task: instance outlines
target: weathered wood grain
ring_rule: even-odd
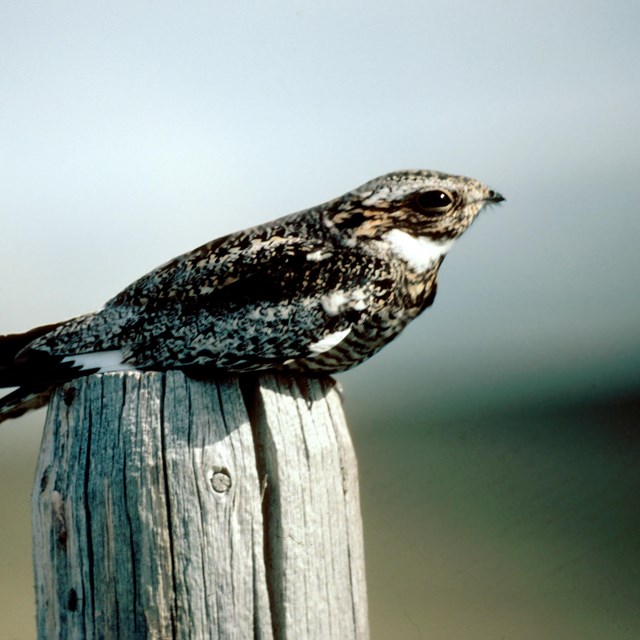
[[[235,379],[196,381],[177,372],[104,374],[73,381],[57,391],[49,408],[37,470],[32,503],[35,574],[39,638],[265,638],[368,638],[362,535],[355,458],[337,392],[326,381],[312,380],[299,385],[285,378]]]
[[[279,605],[273,609],[275,630],[287,630],[286,638],[367,638],[368,634],[363,548],[356,461],[337,391],[321,381],[308,381],[300,388],[291,379],[266,377],[261,381],[256,422],[261,451],[260,458],[268,481],[267,556],[270,560],[268,575],[270,594]]]

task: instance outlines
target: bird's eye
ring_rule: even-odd
[[[453,196],[449,192],[441,190],[430,190],[418,194],[415,198],[415,203],[418,209],[425,213],[436,214],[445,212],[453,204],[454,200]]]

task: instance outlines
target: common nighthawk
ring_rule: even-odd
[[[421,170],[389,173],[327,203],[261,225],[216,239],[155,269],[112,298],[100,311],[19,334],[0,336],[0,387],[21,387],[0,400],[0,422],[46,403],[54,385],[73,378],[103,371],[180,369],[201,375],[266,370],[306,374],[333,373],[349,369],[376,353],[434,301],[438,269],[453,242],[466,230],[486,204],[502,202],[503,197],[476,180],[432,171]]]

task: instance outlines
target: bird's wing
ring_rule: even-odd
[[[366,317],[377,303],[373,275],[383,270],[374,256],[365,256],[325,240],[309,240],[299,235],[289,238],[273,235],[266,239],[231,236],[181,257],[144,277],[111,301],[105,311],[126,306],[129,319],[122,329],[122,348],[126,362],[143,367],[203,366],[221,369],[245,370],[276,367],[290,361],[329,349]]]

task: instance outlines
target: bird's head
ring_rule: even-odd
[[[485,205],[504,201],[503,197],[477,180],[426,170],[394,172],[368,182],[331,203],[325,218],[326,223],[338,231],[346,244],[362,243],[376,253],[400,259],[415,275],[431,273],[438,268],[451,245],[470,225]]]
[[[502,196],[475,179],[426,170],[413,170],[393,172],[370,181],[335,201],[329,220],[340,230],[350,230],[354,237],[380,237],[394,229],[415,238],[426,238],[438,242],[450,242],[460,236],[470,225],[485,205],[504,201]]]

